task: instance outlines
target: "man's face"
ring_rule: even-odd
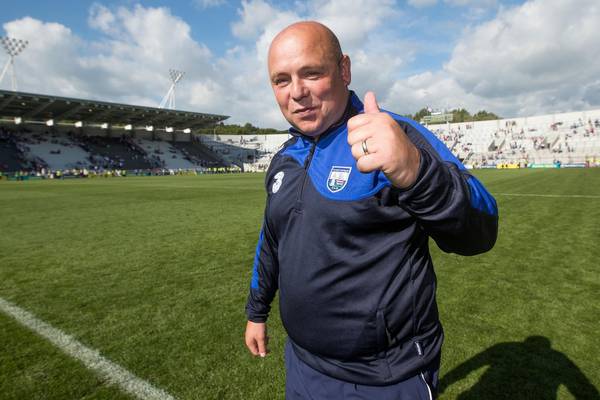
[[[338,120],[342,116],[346,106],[348,92],[347,87],[350,82],[350,61],[346,55],[336,61],[329,48],[318,35],[302,30],[294,32],[287,32],[281,37],[276,38],[271,46],[268,60],[270,81],[278,104],[286,120],[304,134],[310,136],[318,136]]]

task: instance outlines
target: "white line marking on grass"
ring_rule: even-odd
[[[87,368],[92,370],[112,384],[117,385],[126,392],[141,400],[176,400],[171,395],[136,376],[122,367],[105,358],[98,351],[84,345],[71,336],[37,318],[27,311],[7,301],[0,297],[0,310],[9,315],[22,324],[48,340],[67,354],[83,363]]]
[[[600,199],[600,195],[571,195],[549,194],[532,194],[510,193],[496,193],[495,195],[505,196],[526,197],[535,197],[558,198],[574,198],[595,199]]]

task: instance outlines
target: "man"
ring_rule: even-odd
[[[275,292],[279,289],[281,318],[289,336],[286,346],[286,399],[417,399],[435,396],[443,336],[435,300],[435,277],[428,247],[430,236],[443,251],[471,255],[489,250],[496,241],[498,216],[495,200],[433,134],[412,120],[380,110],[373,93],[366,93],[363,103],[348,87],[351,81],[350,58],[342,53],[337,38],[326,26],[315,22],[300,22],[287,27],[274,38],[268,53],[269,76],[276,100],[294,135],[273,158],[266,177],[267,200],[264,219],[256,252],[247,310],[246,344],[252,354],[264,357],[268,354],[266,321]]]

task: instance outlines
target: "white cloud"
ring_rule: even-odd
[[[458,86],[457,82],[443,72],[435,72],[427,71],[395,82],[391,88],[386,98],[382,99],[382,104],[392,111],[403,113],[412,113],[425,107],[431,107],[435,109],[454,108],[460,108],[464,107],[470,109],[480,101],[474,99]]]
[[[432,6],[436,4],[438,0],[408,0],[408,4],[414,7],[419,8]]]
[[[497,0],[444,0],[445,3],[450,5],[453,6],[458,6],[462,7],[466,6],[485,7],[492,7],[497,5]]]
[[[577,4],[555,0],[532,0],[521,6],[502,9],[488,22],[466,28],[443,68],[405,76],[413,61],[424,48],[423,43],[403,38],[399,25],[405,28],[410,21],[390,0],[309,0],[284,9],[263,0],[244,0],[238,11],[238,20],[231,25],[233,35],[239,39],[219,58],[202,43],[192,38],[190,25],[167,9],[139,6],[108,8],[98,3],[89,8],[88,25],[100,33],[100,39],[93,42],[82,40],[64,25],[25,18],[3,24],[8,36],[30,40],[30,45],[16,61],[20,90],[156,106],[169,87],[168,70],[172,68],[187,71],[176,93],[177,108],[232,115],[232,122],[280,128],[288,127],[276,105],[267,79],[266,54],[271,40],[282,28],[297,20],[312,19],[324,22],[338,34],[344,51],[351,56],[353,77],[351,86],[360,96],[367,90],[374,90],[383,107],[399,113],[414,112],[423,107],[465,107],[472,111],[486,109],[507,116],[581,108],[600,105],[600,45],[596,21],[600,19],[600,7],[595,0],[578,0]],[[458,2],[468,7],[467,0],[442,0]],[[1,85],[9,86],[6,79]]]
[[[474,21],[481,21],[498,9],[498,0],[444,0],[444,3],[451,6],[464,9],[460,19],[467,22]]]
[[[596,80],[588,85],[583,89],[583,99],[586,103],[591,104],[600,105],[600,80]]]
[[[36,37],[38,48],[46,49],[44,53],[29,51],[29,58],[22,58],[27,78],[21,83],[32,91],[156,106],[169,87],[168,68],[174,68],[187,71],[177,90],[176,101],[178,108],[232,115],[232,122],[250,122],[263,126],[286,128],[287,124],[278,110],[267,77],[266,55],[272,38],[287,25],[302,19],[315,19],[330,25],[340,38],[345,52],[351,55],[353,62],[354,87],[360,93],[371,89],[383,94],[392,85],[396,70],[407,62],[406,42],[385,40],[377,31],[382,24],[397,14],[391,0],[380,1],[366,0],[349,2],[316,0],[299,5],[290,10],[284,10],[262,0],[242,1],[238,20],[232,26],[233,35],[243,40],[228,50],[222,58],[215,57],[205,45],[192,39],[189,25],[166,8],[146,8],[140,5],[129,7],[109,8],[97,3],[90,8],[88,25],[103,34],[97,42],[86,42],[76,36],[65,26],[31,19],[16,20],[4,26],[8,34],[21,38]],[[365,10],[377,10],[366,17]]]
[[[534,0],[517,7],[501,11],[495,19],[466,31],[463,37],[456,46],[445,69],[466,92],[490,99],[511,99],[514,104],[521,107],[519,99],[527,99],[530,108],[541,110],[554,107],[565,107],[569,104],[585,106],[581,92],[600,77],[600,43],[597,39],[599,34],[597,22],[600,18],[600,5],[594,0],[581,0],[577,2],[566,2],[559,0]]]
[[[70,79],[71,75],[77,75],[77,62],[82,43],[67,27],[56,23],[45,23],[29,17],[4,24],[4,28],[8,36],[30,41],[28,47],[16,58],[15,63],[19,90],[41,92],[50,92],[65,95],[69,95],[77,92],[76,88],[82,82],[76,78]],[[9,87],[6,78],[2,83],[5,87]]]
[[[500,10],[494,19],[476,26],[467,28],[453,50],[451,57],[441,70],[424,72],[396,81],[383,101],[384,106],[404,112],[414,112],[426,106],[437,108],[455,108],[464,107],[473,112],[484,109],[509,117],[589,108],[600,106],[600,52],[600,44],[596,39],[600,32],[595,22],[600,18],[600,6],[594,0],[583,0],[576,2],[563,2],[559,0],[532,0],[520,6]]]
[[[120,8],[113,11],[96,4],[91,7],[88,22],[90,26],[105,34],[100,42],[86,42],[76,36],[65,26],[55,23],[47,23],[27,17],[4,24],[4,28],[9,36],[30,39],[31,44],[18,61],[19,82],[22,89],[45,93],[118,101],[133,99],[144,105],[157,105],[169,86],[168,73],[169,67],[187,71],[186,79],[181,82],[184,87],[188,81],[201,81],[215,78],[212,54],[205,45],[198,43],[191,38],[189,25],[173,15],[165,8],[147,8],[137,5],[130,9]],[[190,107],[183,94],[181,104]]]
[[[240,39],[248,41],[255,40],[261,36],[273,26],[281,26],[281,29],[287,24],[300,19],[299,15],[290,12],[286,12],[278,9],[263,0],[242,0],[242,8],[238,10],[239,20],[232,24],[232,31],[234,35]]]
[[[88,23],[91,27],[99,30],[106,33],[114,34],[115,25],[116,19],[113,13],[107,8],[101,4],[95,3],[91,6],[88,18]]]
[[[314,0],[309,3],[309,18],[317,20],[323,23],[335,32],[343,46],[350,50],[361,47],[367,42],[370,34],[382,27],[385,20],[392,19],[400,14],[394,9],[394,0]]]
[[[204,9],[209,8],[218,7],[222,5],[226,4],[227,0],[195,0],[195,4]]]

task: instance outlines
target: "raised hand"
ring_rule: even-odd
[[[377,170],[381,170],[391,182],[395,186],[399,188],[407,188],[415,182],[418,172],[420,160],[420,153],[412,143],[398,123],[388,114],[380,111],[374,92],[366,92],[364,99],[364,113],[352,117],[348,122],[348,142],[352,149],[352,155],[356,160],[359,171],[366,173]]]

